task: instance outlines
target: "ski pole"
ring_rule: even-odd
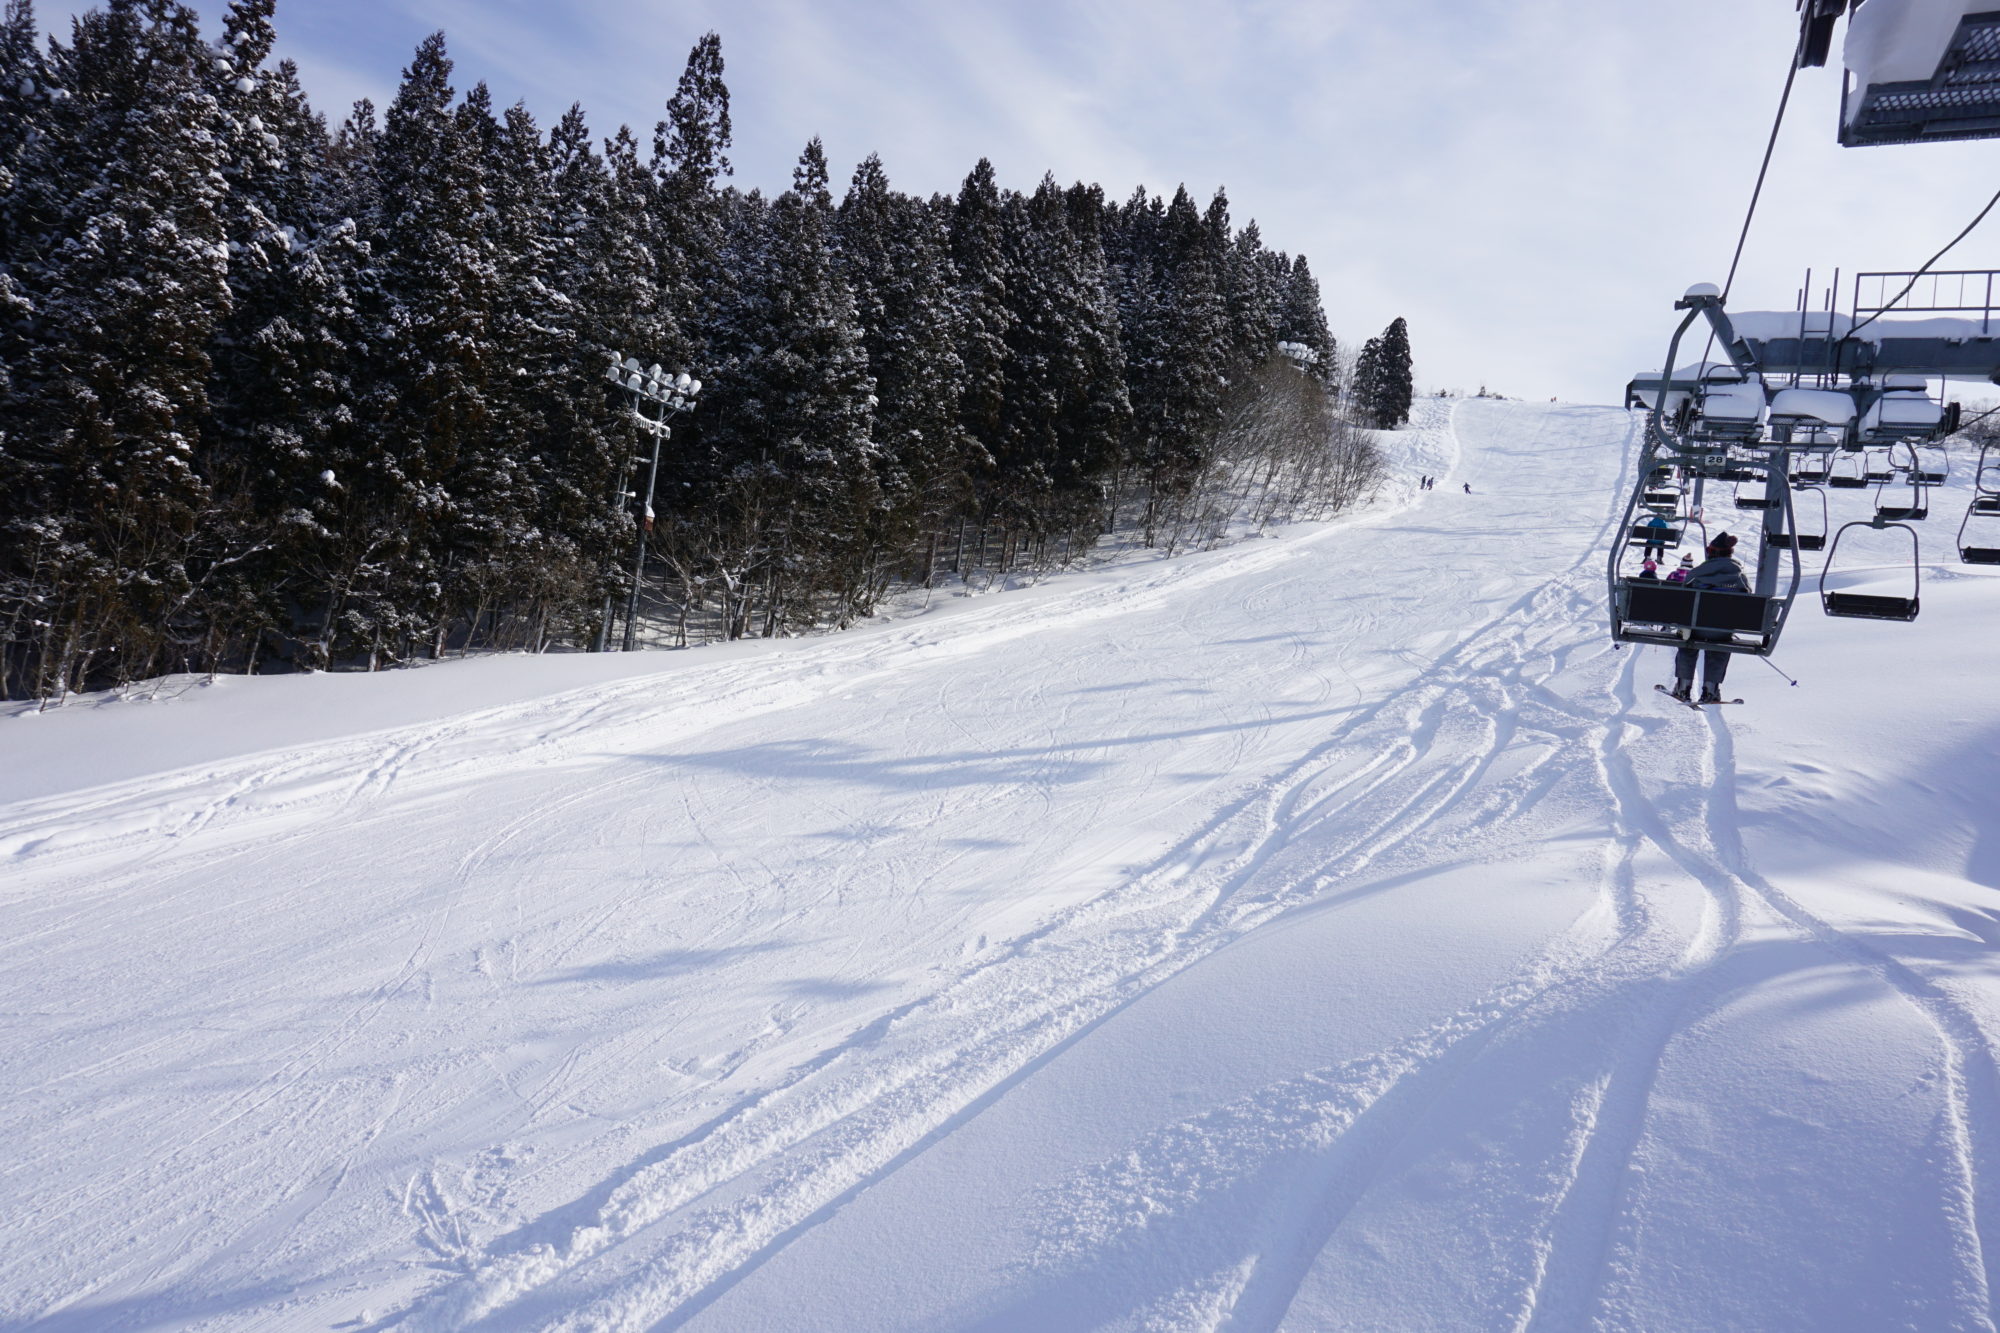
[[[1788,680],[1792,687],[1797,687],[1800,682],[1796,679],[1791,677],[1781,669],[1777,667],[1768,657],[1759,659],[1783,677]]]

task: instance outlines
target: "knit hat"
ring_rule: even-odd
[[[1723,532],[1716,535],[1709,543],[1707,548],[1710,554],[1718,556],[1727,556],[1732,554],[1737,544],[1737,538],[1732,534]]]
[[[1684,552],[1680,559],[1680,564],[1692,566],[1695,562],[1693,552]]]
[[[1656,571],[1657,565],[1653,559],[1648,558],[1643,561],[1643,569],[1648,572]]]

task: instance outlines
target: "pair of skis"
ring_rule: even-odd
[[[1741,705],[1745,702],[1742,698],[1711,701],[1705,704],[1694,700],[1684,700],[1676,698],[1669,687],[1662,685],[1654,685],[1656,690],[1697,711],[1709,706],[1730,705]]]

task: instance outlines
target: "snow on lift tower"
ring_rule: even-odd
[[[2000,0],[1798,0],[1804,24],[1798,63],[1803,68],[1827,64],[1838,19],[1849,16],[1842,56],[1845,73],[1839,140],[1845,147],[2000,137]]]

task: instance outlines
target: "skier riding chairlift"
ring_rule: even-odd
[[[1722,704],[1720,687],[1727,671],[1730,653],[1700,648],[1698,642],[1704,640],[1712,642],[1728,639],[1727,632],[1692,630],[1693,642],[1676,650],[1675,665],[1676,682],[1670,693],[1679,702],[1690,703],[1697,659],[1701,659],[1703,683],[1699,704]],[[1751,587],[1745,568],[1734,556],[1738,538],[1724,531],[1716,535],[1706,547],[1707,559],[1688,574],[1684,585],[1695,590],[1749,594]]]
[[[1673,525],[1656,512],[1637,526],[1645,530],[1645,539],[1641,557],[1648,561],[1663,560],[1668,539],[1674,535]]]

